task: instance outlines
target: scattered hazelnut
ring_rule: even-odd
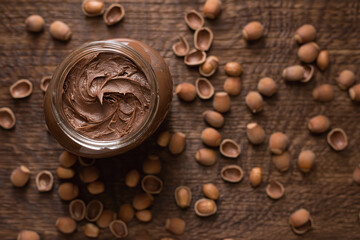
[[[284,172],[288,170],[290,165],[290,156],[289,152],[283,152],[282,154],[276,155],[272,155],[272,161],[275,166],[280,172]]]
[[[99,234],[100,230],[95,224],[90,223],[86,223],[84,226],[84,232],[85,236],[89,237],[90,238],[97,238]]]
[[[102,15],[104,12],[104,4],[102,1],[94,0],[84,0],[82,4],[82,10],[85,15],[91,17]]]
[[[200,66],[199,67],[199,72],[202,76],[209,77],[213,75],[216,71],[219,65],[219,59],[215,56],[210,56],[208,57],[207,57],[204,63]]]
[[[51,23],[49,30],[52,37],[58,40],[62,41],[66,41],[70,40],[71,36],[72,36],[72,32],[68,25],[61,21],[53,21],[55,22]]]
[[[17,236],[17,240],[40,240],[40,236],[35,231],[23,230],[19,232]]]
[[[170,218],[166,219],[165,228],[168,231],[173,234],[178,235],[182,235],[185,231],[186,225],[185,221],[179,218],[171,217],[173,218]]]
[[[133,206],[136,210],[143,210],[147,208],[153,204],[154,198],[151,194],[147,193],[141,193],[134,196],[132,204]]]
[[[253,187],[256,187],[260,185],[262,180],[262,172],[261,168],[257,167],[255,167],[251,170],[249,178],[250,182]]]
[[[242,68],[240,64],[237,62],[229,62],[227,63],[226,64],[224,68],[225,72],[228,76],[236,77],[238,77],[240,76],[242,72]]]
[[[314,42],[310,42],[301,46],[298,51],[298,56],[301,61],[306,63],[310,63],[314,62],[317,58],[319,54],[320,50],[320,47]]]
[[[202,148],[198,150],[195,155],[195,158],[197,162],[205,166],[211,166],[215,164],[217,155],[215,151],[211,149],[206,148]]]
[[[75,164],[77,160],[77,156],[76,156],[73,154],[69,152],[65,151],[64,152],[63,151],[59,157],[59,161],[62,166],[67,168],[71,167]]]
[[[246,130],[247,136],[250,142],[255,145],[263,143],[265,140],[265,132],[264,130],[259,124],[255,123],[249,123],[248,125],[247,123]]]
[[[360,184],[360,164],[359,164],[354,168],[353,175],[353,180],[358,184]]]
[[[119,219],[126,223],[130,222],[133,218],[135,213],[133,207],[132,208],[131,204],[124,204],[120,206],[118,214]]]
[[[58,189],[58,193],[60,198],[65,201],[69,201],[75,199],[79,194],[79,190],[78,186],[74,184],[69,182],[61,183]]]
[[[292,229],[296,234],[300,234],[300,235],[305,233],[311,229],[313,224],[313,221],[311,217],[309,212],[305,209],[301,208],[293,213],[290,217],[289,222]]]
[[[326,116],[322,115],[317,115],[309,120],[308,125],[309,130],[314,133],[323,133],[327,131],[330,127],[330,121]]]
[[[276,83],[272,78],[266,77],[261,79],[260,79],[259,83],[258,81],[257,90],[263,95],[269,97],[273,95],[277,92],[278,88],[278,87]]]
[[[351,100],[355,101],[360,102],[360,84],[357,84],[355,85],[349,89],[349,95],[351,99]]]
[[[8,129],[12,129],[15,126],[16,122],[16,118],[14,113],[10,108],[6,107],[2,107],[1,109],[0,107],[0,127],[1,127],[8,130]]]
[[[252,112],[253,113],[257,113],[261,111],[262,111],[263,107],[263,99],[261,95],[258,92],[254,91],[250,91],[247,95],[245,99],[245,101],[248,107]]]
[[[161,147],[167,147],[170,141],[171,137],[171,135],[169,131],[163,131],[165,132],[161,132],[158,136],[157,140],[157,144]]]
[[[184,133],[180,132],[175,132],[172,136],[168,147],[171,154],[175,155],[179,154],[184,151],[186,143],[186,136]]]
[[[74,232],[76,229],[77,225],[75,221],[72,218],[68,217],[59,217],[56,222],[56,226],[59,231],[65,234],[69,234]]]
[[[47,192],[51,190],[53,186],[53,176],[51,172],[49,171],[43,170],[45,171],[40,171],[36,176],[36,186],[39,192]]]
[[[181,208],[186,208],[190,206],[192,195],[190,188],[189,188],[186,186],[180,186],[175,189],[175,198],[177,206]]]
[[[210,183],[206,183],[208,184],[204,184],[202,189],[203,193],[205,196],[206,197],[213,200],[217,200],[219,197],[219,191],[217,187],[214,184]]]
[[[283,186],[280,182],[273,180],[267,185],[266,190],[266,192],[269,197],[275,200],[279,199],[284,196],[285,190]]]
[[[20,79],[10,86],[9,90],[12,98],[17,99],[25,98],[31,95],[33,90],[33,85],[29,80],[25,79]]]
[[[236,96],[240,94],[241,90],[241,79],[238,77],[227,77],[224,83],[224,85],[223,87],[225,92],[226,92],[231,96]]]
[[[305,83],[310,81],[314,75],[315,70],[313,66],[311,65],[299,66],[301,65],[293,65],[284,69],[282,75],[285,80],[290,82],[299,81]]]
[[[136,211],[135,215],[137,219],[141,222],[150,222],[152,218],[152,214],[151,211],[147,210],[141,210],[137,212]]]
[[[213,215],[216,213],[217,209],[216,203],[213,200],[204,198],[203,199],[199,199],[199,200],[195,202],[194,209],[196,214],[201,217],[205,217]]]
[[[161,162],[159,156],[155,155],[148,155],[148,156],[144,161],[142,167],[144,173],[147,174],[159,174],[161,170]]]
[[[86,212],[86,207],[84,201],[79,199],[76,199],[72,201],[71,202],[69,205],[69,211],[70,215],[74,220],[79,221],[83,220],[85,218]]]
[[[260,22],[256,21],[253,21],[249,23],[243,28],[242,32],[244,39],[248,41],[252,41],[260,39],[264,34],[264,28],[262,24]]]
[[[90,183],[94,182],[99,178],[100,172],[95,166],[90,166],[92,167],[86,167],[82,169],[81,170],[79,176],[81,181],[85,183]]]
[[[355,75],[352,71],[348,70],[345,70],[340,73],[338,78],[336,80],[338,85],[341,90],[346,90],[352,86],[355,82]]]
[[[116,3],[113,3],[108,7],[104,13],[103,18],[104,21],[106,25],[110,26],[114,25],[118,23],[123,19],[125,15],[125,11],[124,7],[120,4]]]
[[[136,187],[140,179],[140,174],[137,170],[133,169],[134,170],[131,170],[126,174],[125,179],[125,185],[129,187],[129,188],[133,188]]]
[[[205,122],[211,126],[212,127],[217,128],[221,128],[224,124],[224,118],[222,114],[211,110],[207,110],[201,115],[203,115]]]
[[[29,15],[31,16],[27,17],[25,21],[26,29],[31,32],[39,32],[43,31],[45,23],[44,19],[39,15]]]
[[[200,28],[204,25],[204,19],[202,15],[198,12],[195,10],[191,10],[187,12],[186,12],[184,16],[185,21],[187,25],[188,25],[190,29],[195,30],[199,29]]]
[[[216,92],[213,101],[213,106],[215,110],[221,113],[224,113],[229,111],[230,109],[230,98],[228,94],[229,93],[223,92]]]
[[[310,42],[315,40],[316,34],[316,30],[314,26],[309,24],[304,24],[296,30],[296,32],[294,38],[299,44]]]
[[[205,128],[201,133],[201,138],[203,142],[204,143],[209,146],[212,147],[217,147],[220,145],[221,141],[221,135],[216,129],[212,128]]]
[[[330,62],[329,56],[329,52],[327,50],[323,50],[321,51],[320,51],[317,57],[316,63],[320,70],[324,71],[328,66]]]
[[[334,97],[334,93],[332,85],[328,84],[323,84],[318,86],[313,90],[312,95],[315,101],[323,102],[327,102],[331,101]]]
[[[86,207],[86,213],[85,217],[87,221],[93,222],[97,221],[103,212],[103,204],[101,201],[94,199],[89,202]]]
[[[275,132],[270,136],[269,145],[270,151],[274,154],[282,154],[287,148],[289,144],[289,140],[287,136],[284,134],[280,132]]]
[[[93,182],[88,185],[87,184],[87,189],[89,193],[93,195],[97,195],[103,193],[105,190],[105,185],[104,183],[100,181],[95,181],[97,182]]]
[[[189,83],[180,83],[176,88],[175,92],[181,100],[188,102],[189,102],[193,101],[196,97],[196,88],[193,84]]]
[[[298,161],[298,166],[301,171],[305,173],[309,172],[312,168],[315,162],[315,155],[313,151],[309,150],[304,150],[299,154]]]
[[[330,146],[336,151],[340,151],[344,150],[347,146],[348,145],[348,141],[347,136],[344,130],[340,128],[334,128],[328,133],[327,137],[327,141]]]
[[[213,19],[215,19],[217,17],[221,10],[221,1],[219,0],[206,0],[204,7],[203,12],[206,18]]]
[[[12,183],[15,187],[22,187],[26,185],[30,177],[30,171],[26,166],[22,165],[20,165],[20,166],[13,170],[11,174],[10,179]]]
[[[236,158],[240,155],[241,151],[241,149],[240,145],[233,140],[229,139],[224,139],[221,143],[219,149],[221,154],[226,157],[231,158]]]

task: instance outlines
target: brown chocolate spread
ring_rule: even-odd
[[[151,85],[146,77],[139,67],[128,58],[118,53],[104,52],[88,54],[82,59],[71,69],[64,82],[62,95],[63,101],[62,106],[67,120],[76,131],[81,134],[92,139],[108,141],[118,139],[137,130],[143,124],[149,113],[151,94]]]

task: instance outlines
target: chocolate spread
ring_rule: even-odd
[[[149,113],[151,94],[151,86],[147,78],[137,65],[133,63],[130,59],[118,53],[104,52],[89,54],[82,59],[71,69],[64,82],[62,95],[63,101],[62,106],[67,120],[77,132],[87,137],[98,140],[113,140],[118,139],[137,130],[143,124]]]

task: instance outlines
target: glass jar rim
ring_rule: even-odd
[[[103,41],[95,41],[84,44],[69,54],[60,64],[57,68],[50,82],[48,90],[50,95],[50,103],[52,113],[57,124],[67,137],[82,147],[93,150],[102,150],[107,149],[114,150],[126,147],[134,142],[138,141],[151,125],[155,118],[158,108],[159,103],[158,88],[155,72],[149,63],[135,50],[128,45],[115,40],[105,40]],[[147,117],[138,129],[135,131],[118,139],[110,140],[98,140],[87,137],[81,134],[74,129],[66,119],[62,106],[62,94],[64,82],[68,74],[79,61],[89,54],[95,53],[96,52],[110,52],[120,54],[134,62],[142,71],[151,85],[151,96],[149,113]]]

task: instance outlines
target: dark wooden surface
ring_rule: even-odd
[[[149,153],[159,154],[163,160],[163,169],[160,175],[164,182],[164,190],[155,200],[152,210],[154,218],[150,223],[144,224],[134,220],[129,225],[129,239],[135,239],[135,235],[147,231],[153,239],[172,235],[165,231],[164,225],[166,217],[181,217],[187,221],[186,234],[175,239],[222,239],[226,237],[243,239],[360,239],[360,232],[358,215],[360,208],[360,187],[351,181],[354,166],[360,162],[360,106],[351,102],[346,93],[335,87],[335,99],[329,103],[320,104],[313,101],[311,91],[317,85],[323,83],[334,84],[337,74],[344,69],[354,70],[359,83],[360,46],[359,42],[360,2],[355,0],[321,0],[317,1],[293,0],[226,0],[223,5],[223,10],[217,21],[205,21],[214,33],[214,43],[209,53],[220,58],[220,69],[211,79],[217,91],[221,90],[225,78],[223,67],[227,61],[239,61],[245,70],[242,76],[243,88],[240,96],[232,98],[231,112],[226,114],[226,124],[221,130],[222,136],[242,143],[242,155],[236,160],[225,159],[219,155],[217,163],[211,167],[202,167],[195,162],[194,157],[196,150],[202,147],[200,132],[206,125],[200,116],[203,111],[211,108],[211,101],[180,102],[174,95],[171,110],[161,129],[184,132],[187,136],[186,151],[175,158],[166,151],[155,146],[155,138],[150,139],[137,150],[116,158],[100,160],[96,163],[101,170],[101,178],[106,184],[106,192],[98,197],[104,202],[106,207],[117,211],[120,204],[129,202],[140,188],[128,190],[124,185],[124,175],[131,168],[141,168],[141,160]],[[57,191],[60,181],[56,178],[53,192],[39,194],[35,188],[34,177],[36,172],[47,168],[54,173],[58,165],[58,156],[63,150],[45,130],[42,103],[44,98],[39,86],[42,76],[51,74],[64,57],[73,49],[88,41],[119,37],[126,37],[141,40],[158,50],[169,65],[175,84],[186,81],[194,83],[199,74],[196,69],[191,69],[185,66],[182,59],[174,56],[171,47],[179,34],[184,34],[192,46],[192,31],[188,29],[183,20],[184,11],[192,8],[200,10],[205,0],[129,0],[121,1],[126,10],[125,20],[111,29],[103,23],[102,18],[87,18],[81,13],[81,0],[0,0],[0,106],[10,106],[14,111],[18,120],[15,129],[8,131],[0,129],[0,240],[15,239],[18,231],[25,229],[38,231],[43,239],[85,239],[81,227],[84,223],[80,223],[77,232],[68,236],[58,233],[55,227],[56,217],[68,215],[68,204],[58,198]],[[317,41],[321,47],[329,50],[331,57],[331,66],[323,73],[317,71],[315,79],[307,84],[285,84],[280,77],[283,67],[300,62],[296,56],[297,46],[292,39],[295,29],[305,23],[313,23],[318,30]],[[273,131],[283,131],[291,138],[291,145],[289,149],[292,157],[290,170],[283,175],[274,169],[266,143],[256,147],[249,145],[245,135],[245,125],[250,121],[257,121],[264,127],[268,137]],[[307,131],[306,122],[311,116],[322,113],[328,116],[334,127],[342,127],[349,135],[349,146],[345,151],[338,153],[331,150],[325,140],[325,135],[314,136]],[[278,94],[271,98],[266,98],[264,112],[253,116],[245,106],[244,99],[247,92],[256,88],[257,81],[264,76],[274,77],[280,86]],[[215,216],[201,219],[194,214],[193,203],[202,196],[201,185],[207,182],[213,182],[219,187],[221,196],[217,203],[218,211]],[[288,225],[288,216],[299,207],[305,207],[310,211],[315,223],[313,230],[303,236],[296,236]],[[241,28],[250,20],[259,20],[264,23],[266,37],[256,43],[248,44],[242,39]],[[29,78],[34,84],[34,92],[29,98],[21,100],[11,100],[8,87],[19,78]],[[73,31],[73,39],[67,43],[55,41],[49,36],[48,25],[55,20],[64,20]],[[294,163],[301,149],[312,149],[317,156],[315,169],[308,175],[301,174]],[[13,188],[9,180],[10,171],[20,164],[28,165],[32,173],[30,183],[23,189]],[[224,165],[238,163],[244,170],[246,178],[239,184],[224,183],[219,176],[219,171]],[[192,207],[183,211],[176,207],[173,195],[174,189],[179,185],[186,185],[191,188],[193,195]],[[46,20],[46,30],[38,35],[25,32],[24,21],[29,14],[41,14]],[[266,182],[274,178],[283,183],[286,189],[285,197],[277,201],[270,200],[265,193]],[[259,165],[263,170],[263,183],[255,190],[249,185],[248,175],[251,168]],[[101,231],[100,239],[114,239],[107,228]],[[88,200],[92,198],[81,184],[81,199]]]

